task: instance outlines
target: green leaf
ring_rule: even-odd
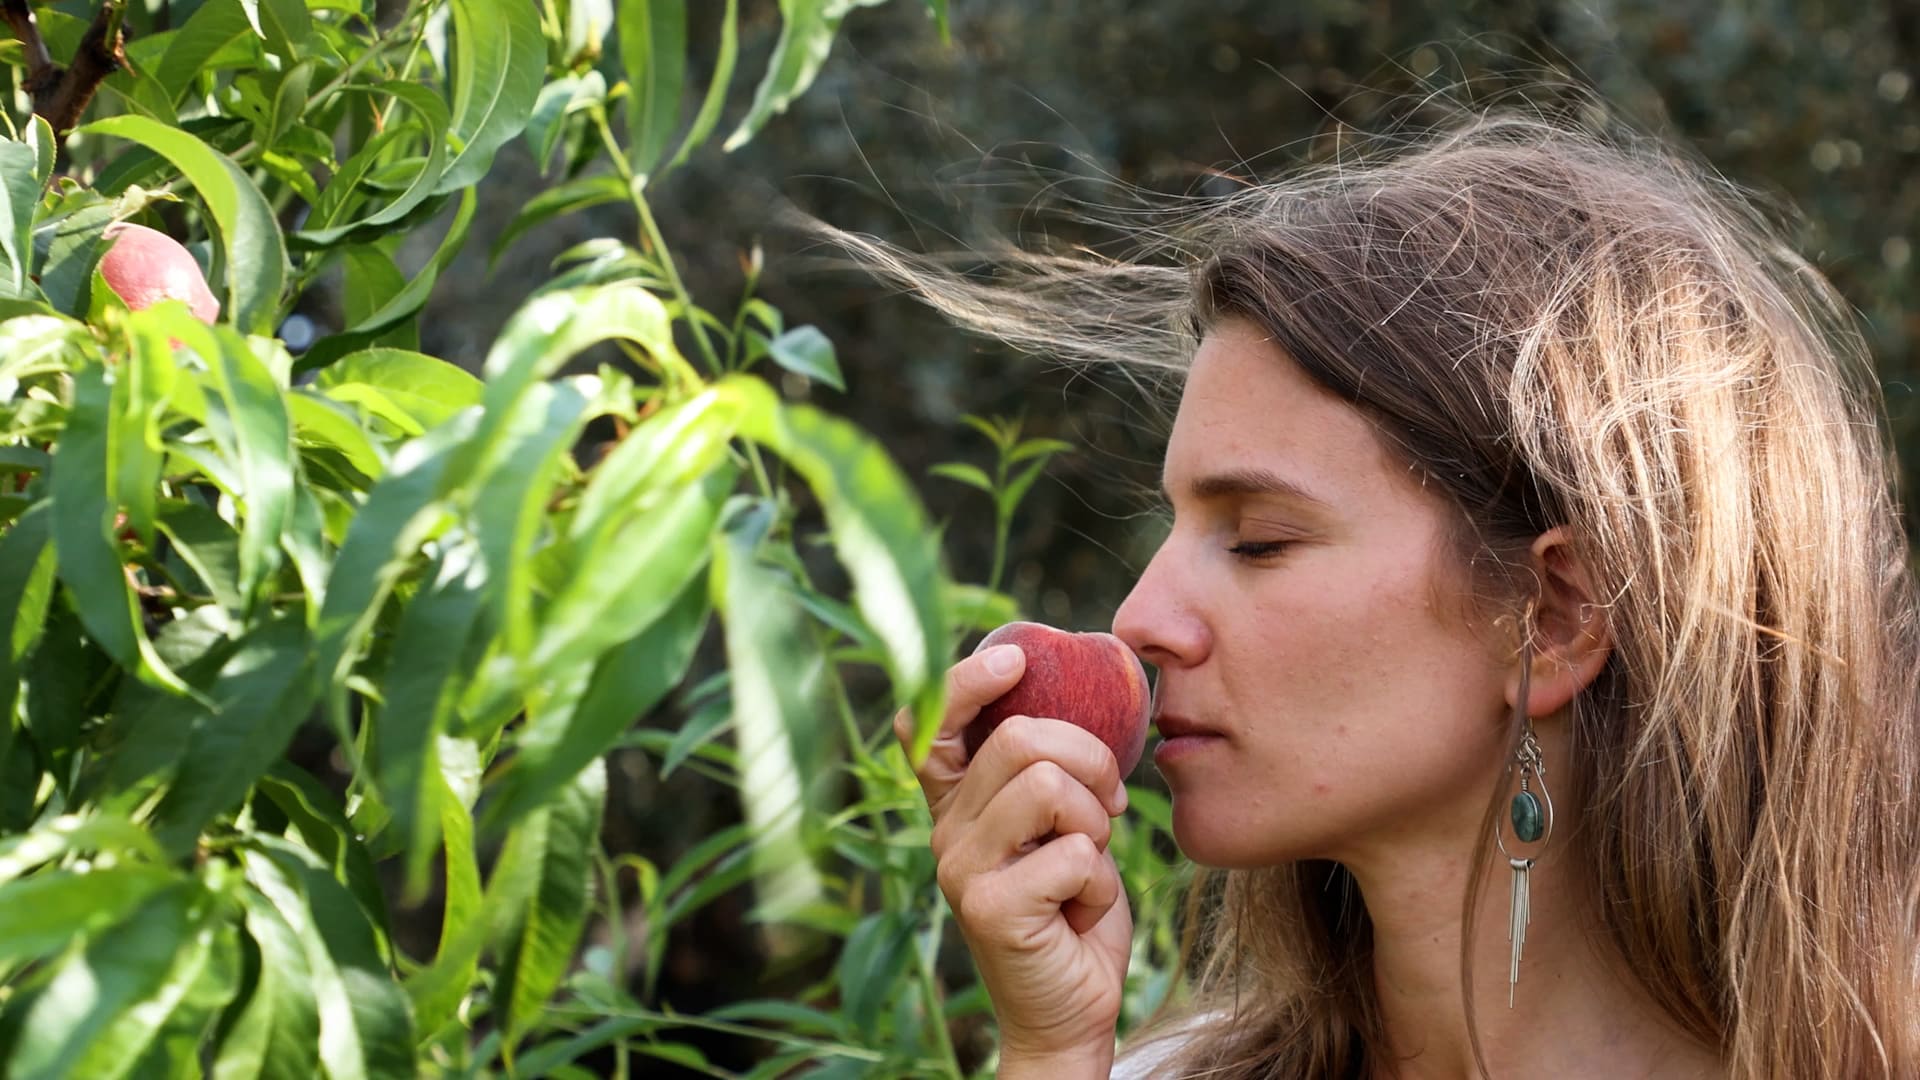
[[[151,545],[164,458],[163,422],[175,378],[176,364],[164,341],[155,341],[135,332],[133,354],[119,366],[113,386],[109,440],[109,469],[114,501],[125,510],[127,524],[145,545]]]
[[[420,1032],[430,1037],[454,1017],[460,1001],[477,972],[479,948],[485,927],[482,922],[484,906],[475,847],[472,815],[473,791],[455,791],[457,785],[447,778],[463,755],[455,754],[448,744],[461,741],[442,738],[439,758],[444,768],[428,779],[438,787],[437,801],[440,808],[445,872],[445,900],[436,960],[449,963],[423,993],[412,993]],[[478,786],[478,758],[474,754],[472,786]]]
[[[311,664],[311,644],[305,622],[293,615],[276,617],[251,629],[224,665],[210,692],[212,709],[200,709],[188,729],[173,782],[153,815],[154,830],[167,848],[178,853],[191,851],[203,827],[216,815],[239,804],[255,781],[281,756],[300,724],[307,718],[318,691]]]
[[[319,677],[335,687],[344,683],[363,640],[379,614],[381,606],[428,533],[437,526],[442,512],[436,502],[447,463],[474,423],[447,424],[403,445],[396,453],[386,475],[368,495],[334,561],[317,630]]]
[[[732,721],[739,754],[739,790],[746,818],[754,833],[758,913],[775,922],[821,899],[825,886],[802,841],[802,824],[826,793],[818,780],[827,774],[833,728],[824,722],[825,660],[784,573],[758,563],[757,552],[778,513],[771,501],[736,501],[722,535],[715,539],[712,576],[716,605],[722,610],[731,683]]]
[[[724,106],[737,61],[738,47],[738,0],[727,0],[720,32],[720,39],[712,77],[694,122],[668,166],[676,167],[685,162],[694,149],[705,142],[717,124]]]
[[[108,500],[108,447],[112,388],[105,368],[87,367],[73,378],[73,405],[53,459],[51,527],[60,578],[74,594],[78,614],[93,639],[119,663],[150,684],[180,693],[191,692],[157,655],[144,629],[138,601],[128,584],[113,535],[114,508]]]
[[[696,710],[684,720],[662,757],[660,764],[660,778],[665,780],[690,757],[731,728],[733,718],[730,694]]]
[[[1075,448],[1073,444],[1059,439],[1041,438],[1025,440],[1014,447],[1008,455],[1006,462],[1010,465],[1038,456],[1050,456],[1061,453],[1072,452]]]
[[[129,322],[146,345],[164,348],[164,338],[177,338],[194,349],[208,365],[207,427],[223,457],[235,467],[241,488],[232,494],[245,506],[240,525],[239,589],[251,602],[279,566],[281,537],[287,526],[297,478],[292,446],[292,424],[277,380],[242,338],[228,327],[204,327],[178,310],[152,309],[134,314]]]
[[[197,76],[209,68],[211,60],[235,41],[250,33],[249,14],[238,0],[209,0],[195,10],[169,42],[160,62],[151,75],[164,90],[169,100],[177,101]]]
[[[650,513],[639,513],[607,531],[607,540],[578,560],[563,589],[544,613],[530,662],[530,671],[541,674],[573,670],[634,637],[664,614],[709,559],[708,541],[722,501],[735,483],[737,471],[731,464],[714,468],[700,483],[684,485]]]
[[[844,380],[837,362],[832,342],[817,328],[809,325],[793,328],[764,343],[770,357],[782,368],[800,374],[844,392]]]
[[[511,926],[496,946],[500,964],[495,996],[507,1034],[507,1053],[541,1013],[570,966],[574,950],[583,931],[592,900],[592,856],[597,847],[606,790],[605,766],[597,760],[573,779],[556,800],[522,821],[509,835],[494,875],[510,893],[526,898]]]
[[[554,150],[568,126],[566,120],[588,104],[605,102],[607,95],[606,79],[597,71],[589,71],[579,75],[566,75],[554,80],[543,87],[537,99],[525,133],[534,158],[544,176],[548,171]]]
[[[100,852],[113,855],[134,854],[156,861],[163,859],[164,855],[148,833],[124,818],[102,815],[86,816],[68,813],[37,824],[30,832],[0,839],[0,885],[9,882],[37,866],[75,852]]]
[[[333,400],[364,406],[370,412],[397,425],[410,434],[422,433],[481,401],[484,385],[470,373],[446,361],[417,352],[388,348],[377,348],[351,353],[321,371],[314,384]]]
[[[861,920],[845,943],[836,968],[836,978],[841,994],[841,1010],[854,1028],[869,1040],[879,1038],[878,1021],[911,958],[912,936],[915,916],[911,912],[883,911],[870,914]]]
[[[157,891],[179,880],[176,874],[155,866],[124,864],[83,871],[57,870],[0,885],[0,966],[10,966],[57,952],[77,940],[90,938],[125,918],[132,910]]]
[[[343,883],[361,908],[362,915],[381,937],[387,934],[387,913],[381,881],[371,858],[336,797],[309,774],[283,760],[257,782],[257,789],[287,818],[301,845],[328,866],[334,877]]]
[[[443,134],[448,130],[449,116],[444,99],[422,85],[397,80],[359,88],[382,107],[388,99],[404,102],[413,112],[428,140],[427,155],[406,167],[407,187],[400,195],[371,213],[343,221],[348,213],[362,205],[373,190],[369,174],[392,161],[390,145],[404,138],[412,129],[399,123],[367,142],[336,171],[314,213],[312,222],[292,236],[297,245],[305,247],[329,247],[350,236],[378,235],[380,229],[400,222],[431,198],[450,189],[442,185],[448,149]]]
[[[26,510],[0,538],[0,718],[12,718],[20,683],[20,664],[30,656],[44,629],[56,574],[55,553],[49,535],[49,512],[44,501]],[[4,735],[5,720],[0,720],[0,735]]]
[[[485,410],[478,429],[449,470],[449,487],[460,488],[491,465],[498,450],[499,428],[510,418],[515,404],[531,385],[547,378],[576,353],[601,341],[618,338],[633,341],[654,354],[677,358],[668,312],[657,297],[635,283],[620,282],[607,285],[544,293],[534,297],[511,317],[488,353],[483,366]]]
[[[150,148],[168,160],[195,186],[216,226],[224,255],[226,290],[225,317],[248,333],[271,334],[288,270],[285,243],[270,205],[241,167],[188,132],[140,115],[121,115],[92,122],[78,131],[126,139]]]
[[[910,703],[917,718],[916,754],[923,754],[938,726],[944,693],[943,662],[950,628],[942,604],[941,573],[936,542],[910,485],[879,445],[856,427],[805,406],[782,405],[762,381],[743,378],[726,382],[746,403],[740,430],[789,462],[806,481],[821,503],[839,555],[853,581],[858,610],[887,649],[887,667],[899,704]]]
[[[269,53],[282,58],[289,66],[300,61],[301,48],[311,33],[311,21],[305,0],[241,0],[241,6],[253,30],[264,42]]]
[[[32,295],[33,250],[32,231],[41,189],[37,155],[34,148],[23,142],[0,140],[0,257],[4,257],[6,277],[2,283],[16,296]]]
[[[522,234],[555,218],[599,205],[626,201],[629,196],[627,185],[618,176],[602,173],[578,178],[534,195],[501,233],[490,250],[490,263],[495,262]]]
[[[505,639],[506,649],[512,662],[529,655],[536,630],[533,617],[534,591],[529,578],[535,540],[551,528],[548,507],[552,500],[555,482],[572,464],[571,453],[589,416],[590,403],[578,388],[565,384],[536,384],[521,400],[504,434],[499,463],[474,495],[473,528],[479,539],[488,584],[489,608]]]
[[[1045,457],[1033,462],[1011,481],[1005,490],[998,495],[998,506],[1002,516],[1011,517],[1014,509],[1020,503],[1044,469],[1046,462]]]
[[[215,962],[220,939],[233,931],[216,919],[211,896],[198,883],[180,882],[151,895],[128,920],[97,936],[59,965],[23,1020],[21,1037],[9,1063],[9,1074],[19,1080],[84,1076],[92,1080],[115,1080],[127,1074],[210,962]]]
[[[705,581],[697,579],[687,584],[671,607],[647,629],[600,660],[582,698],[572,707],[534,716],[520,732],[516,754],[493,789],[487,820],[490,826],[511,823],[545,803],[588,764],[604,755],[635,720],[643,716],[683,679],[708,621],[709,605]]]
[[[244,851],[241,857],[248,881],[258,888],[292,930],[305,954],[311,989],[319,1016],[319,1056],[330,1080],[372,1080],[415,1075],[413,1025],[410,1007],[380,955],[375,937],[360,908],[331,875],[301,848],[265,837],[255,837],[259,850]]]
[[[621,0],[618,22],[623,65],[632,84],[626,104],[629,140],[628,156],[634,173],[644,176],[653,172],[679,123],[687,40],[685,0]]]
[[[245,927],[257,954],[252,990],[221,1044],[212,1069],[213,1080],[266,1080],[318,1076],[320,1025],[306,949],[291,925],[264,896],[250,887],[240,890],[245,910]]]
[[[358,418],[348,406],[321,396],[306,388],[300,388],[282,398],[293,427],[294,442],[303,449],[322,447],[337,454],[340,461],[350,468],[356,490],[370,487],[385,471],[385,460]],[[330,462],[329,467],[336,473],[342,472],[339,464]],[[303,464],[312,465],[312,459],[302,457]],[[305,492],[296,488],[295,499]],[[283,547],[288,537],[282,532]]]
[[[347,354],[373,346],[392,343],[387,338],[402,324],[413,318],[425,304],[437,279],[463,247],[478,203],[474,187],[462,191],[456,214],[434,255],[418,273],[414,274],[403,290],[347,331],[321,339],[296,362],[294,371],[301,373],[323,369]]]
[[[969,485],[990,494],[994,492],[992,480],[979,468],[970,464],[954,462],[936,464],[928,469],[929,473]]]
[[[196,503],[170,503],[159,515],[159,528],[173,544],[175,549],[220,606],[238,617],[244,611],[245,599],[239,585],[239,537],[232,527],[210,508]]]
[[[488,575],[477,545],[471,540],[447,545],[429,569],[423,586],[401,613],[381,688],[386,702],[379,715],[375,781],[393,815],[393,827],[409,855],[406,864],[408,892],[416,896],[423,892],[431,857],[438,848],[441,816],[438,804],[440,763],[435,752],[454,694],[450,687],[484,602]]]
[[[726,141],[725,150],[732,151],[747,143],[773,115],[781,113],[810,86],[829,53],[842,18],[853,7],[873,0],[781,0],[782,30],[767,71],[757,89],[748,114]]]
[[[455,36],[452,60],[453,102],[451,129],[459,153],[448,166],[435,190],[443,193],[471,186],[487,173],[496,150],[524,130],[545,77],[546,44],[535,5],[511,0],[450,0]]]

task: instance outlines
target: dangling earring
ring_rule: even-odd
[[[1530,686],[1531,647],[1522,645],[1519,693],[1516,698],[1514,721],[1520,736],[1508,769],[1509,778],[1517,780],[1518,789],[1512,796],[1505,825],[1496,822],[1496,844],[1507,857],[1513,874],[1511,890],[1509,936],[1510,945],[1509,1008],[1514,1006],[1515,992],[1530,914],[1530,871],[1551,838],[1554,820],[1553,806],[1544,781],[1545,766],[1527,708]],[[1505,835],[1510,827],[1515,843],[1510,849]],[[1515,848],[1527,853],[1518,856]]]

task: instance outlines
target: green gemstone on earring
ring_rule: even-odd
[[[1540,840],[1544,830],[1544,814],[1539,800],[1531,792],[1523,791],[1513,797],[1510,808],[1510,814],[1515,834],[1521,842],[1531,843]]]

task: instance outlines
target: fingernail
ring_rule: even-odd
[[[1003,677],[1012,673],[1017,669],[1021,661],[1022,655],[1020,648],[1016,645],[997,645],[988,651],[985,659],[986,667],[991,674]]]
[[[1116,795],[1113,801],[1115,804],[1115,808],[1112,813],[1116,816],[1124,812],[1128,805],[1128,795],[1125,785],[1121,784],[1117,789]]]

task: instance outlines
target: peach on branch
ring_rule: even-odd
[[[100,274],[110,288],[132,310],[141,310],[169,298],[184,301],[199,320],[211,324],[217,320],[221,305],[208,286],[199,264],[183,245],[161,232],[135,223],[117,222],[106,229],[104,236],[109,245],[99,264]]]

